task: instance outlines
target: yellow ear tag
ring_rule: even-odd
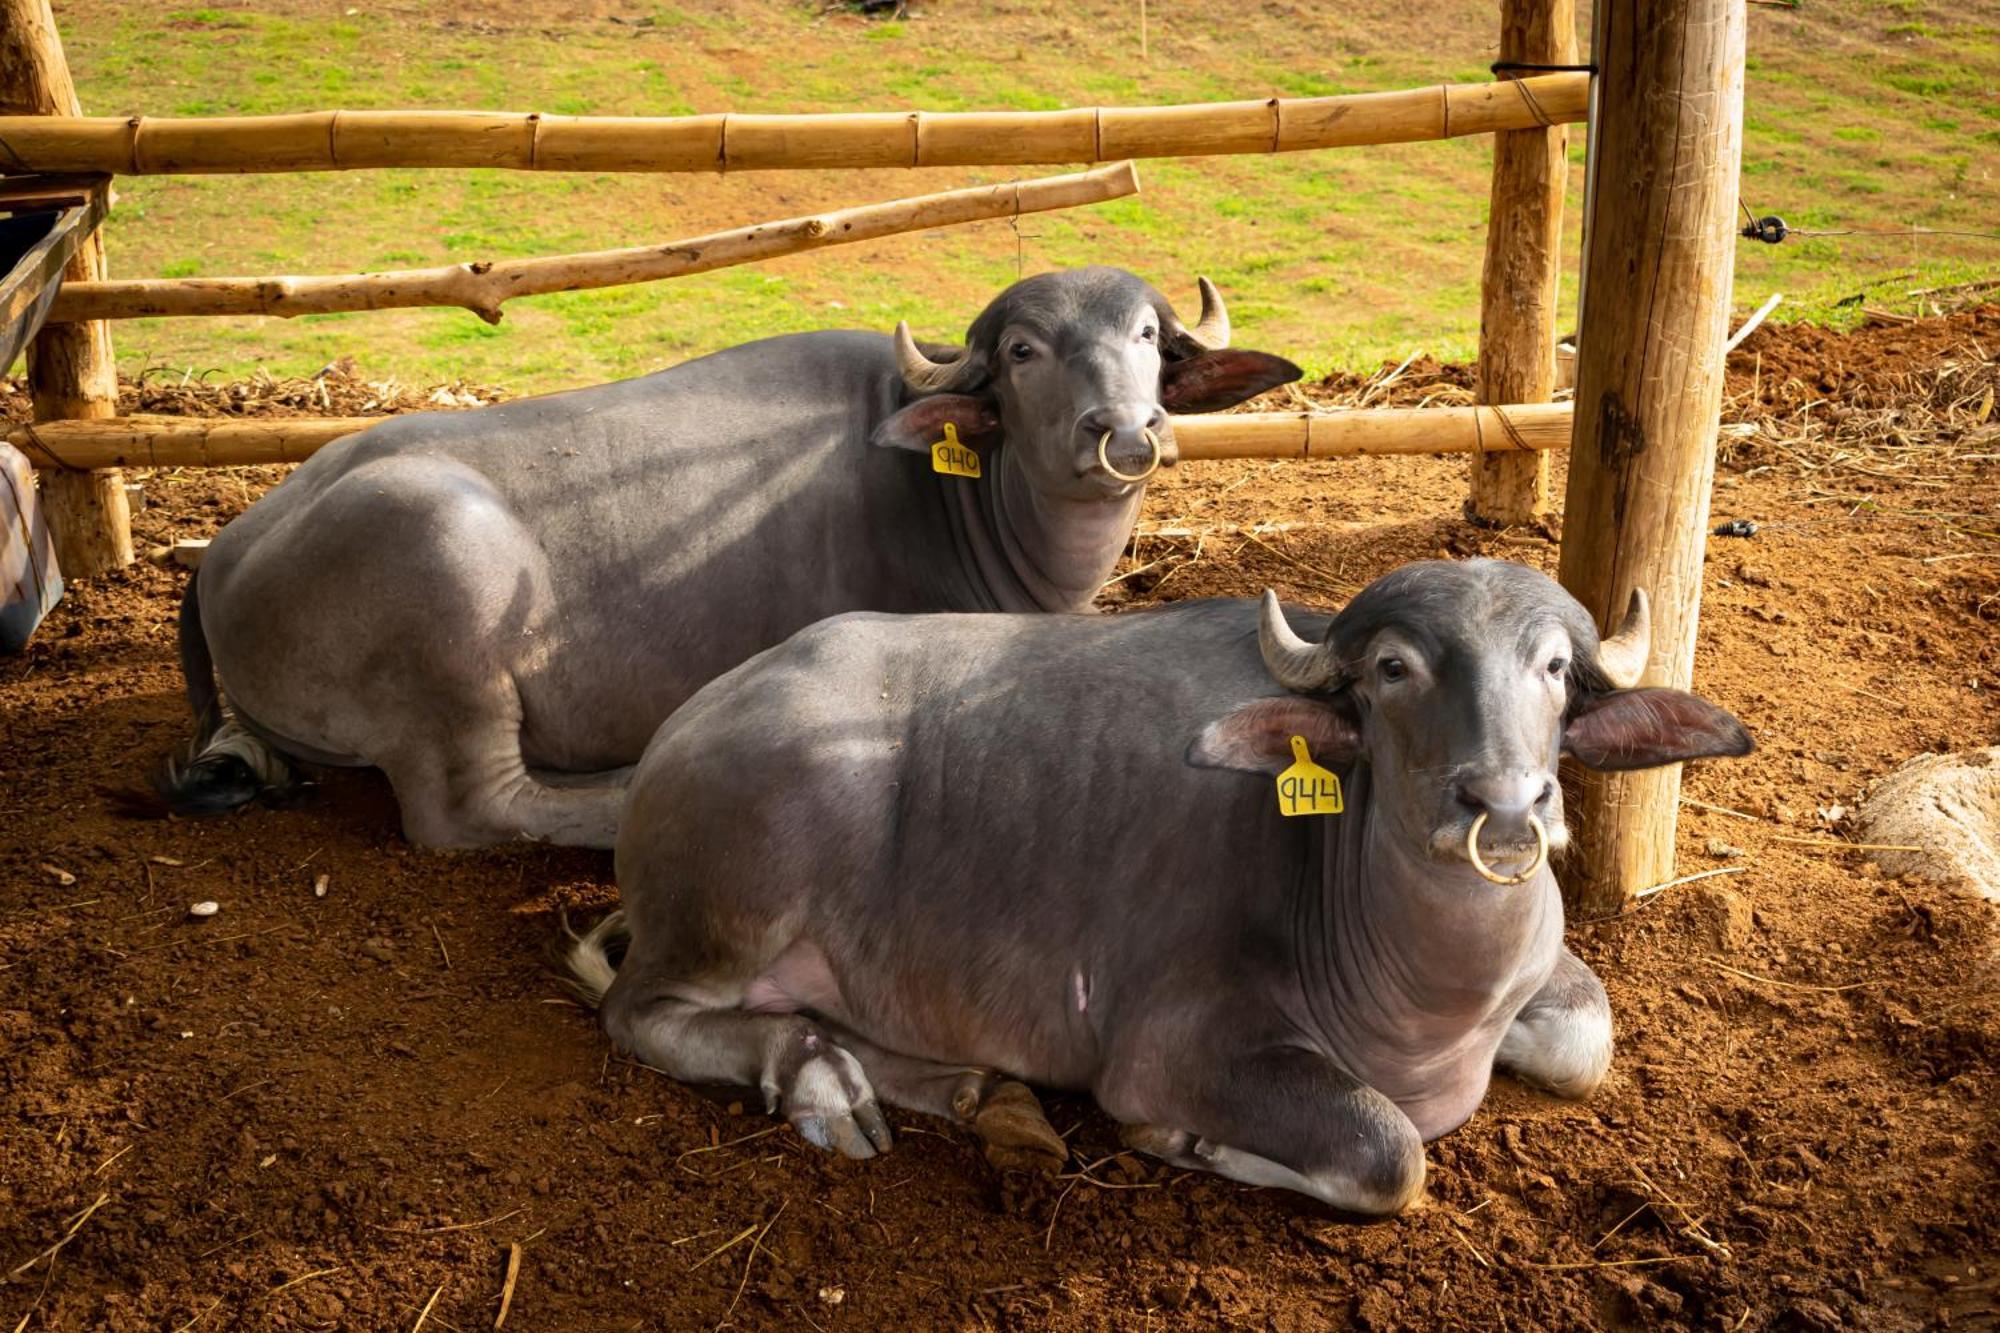
[[[959,441],[955,424],[947,421],[944,426],[944,439],[930,445],[934,472],[976,479],[981,478],[980,457],[977,452]]]
[[[1276,778],[1279,808],[1283,816],[1338,815],[1345,809],[1338,775],[1312,762],[1305,737],[1295,735],[1289,740],[1296,761]]]

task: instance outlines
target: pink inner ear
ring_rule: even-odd
[[[997,413],[985,399],[963,394],[938,394],[915,401],[884,422],[877,432],[877,442],[907,449],[923,450],[944,437],[944,426],[948,423],[954,426],[960,442],[975,448],[988,447],[998,442],[1001,432]]]
[[[1289,739],[1295,735],[1304,737],[1314,762],[1330,767],[1348,763],[1358,754],[1359,738],[1345,717],[1330,705],[1294,695],[1254,701],[1211,723],[1198,738],[1188,757],[1197,764],[1278,773],[1294,762]]]
[[[1564,749],[1585,766],[1607,771],[1633,770],[1699,758],[1742,755],[1750,752],[1753,742],[1741,723],[1726,711],[1690,693],[1663,687],[1615,691],[1590,701],[1565,727]]]
[[[1286,360],[1264,353],[1239,348],[1202,353],[1183,361],[1169,363],[1163,368],[1161,402],[1169,411],[1200,412],[1220,410],[1301,376],[1298,368]]]

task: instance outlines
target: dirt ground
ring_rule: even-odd
[[[1432,1146],[1427,1205],[1397,1220],[1363,1226],[1300,1199],[1119,1157],[1112,1126],[1080,1097],[1048,1099],[1085,1172],[1051,1180],[996,1175],[963,1133],[898,1115],[896,1151],[866,1164],[828,1159],[744,1105],[708,1099],[619,1058],[542,962],[560,908],[585,917],[615,900],[608,856],[531,847],[445,857],[411,851],[378,775],[334,773],[292,805],[206,822],[137,822],[113,799],[186,732],[172,626],[183,573],[146,564],[74,588],[23,657],[0,661],[0,1329],[490,1328],[518,1244],[509,1329],[1364,1327],[1958,1328],[1991,1325],[2000,1306],[1994,909],[1933,886],[1885,878],[1838,839],[1863,788],[1910,754],[1993,743],[2000,728],[2000,446],[1992,400],[2000,308],[1837,338],[1809,329],[1761,330],[1736,358],[1714,518],[1755,520],[1756,536],[1710,541],[1697,686],[1747,720],[1759,753],[1689,773],[1680,870],[1731,872],[1662,891],[1620,919],[1573,924],[1570,943],[1608,982],[1620,1032],[1610,1083],[1581,1106],[1551,1101],[1501,1079],[1472,1123]],[[1462,460],[1187,465],[1152,489],[1148,528],[1107,605],[1260,590],[1328,604],[1410,557],[1491,554],[1553,568],[1552,532],[1478,530],[1461,521]],[[276,474],[153,473],[137,526],[151,543],[212,532]],[[1404,402],[1463,393],[1464,370],[1421,365],[1313,394]],[[270,391],[253,410],[322,410]]]

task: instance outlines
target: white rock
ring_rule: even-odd
[[[219,903],[210,900],[193,903],[188,910],[191,917],[200,918],[214,917],[220,910]]]
[[[1954,754],[1917,756],[1880,781],[1862,804],[1861,817],[1862,834],[1869,843],[1912,845],[1925,849],[1919,852],[1877,851],[1870,853],[1889,874],[1910,874],[1961,885],[1967,893],[2000,902],[2000,746]]]

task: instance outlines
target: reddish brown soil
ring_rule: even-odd
[[[1742,872],[1669,889],[1622,919],[1574,926],[1571,943],[1608,981],[1621,1035],[1610,1084],[1586,1105],[1559,1104],[1502,1080],[1471,1124],[1432,1147],[1428,1206],[1394,1221],[1360,1226],[1298,1198],[1116,1158],[1085,1181],[998,1177],[960,1132],[899,1116],[897,1150],[866,1165],[828,1159],[743,1107],[706,1099],[618,1058],[541,963],[560,906],[585,915],[613,901],[608,857],[533,847],[439,857],[403,845],[386,785],[373,774],[334,775],[290,807],[206,822],[133,822],[99,792],[129,785],[186,731],[171,630],[181,575],[147,565],[73,589],[25,656],[0,663],[0,1068],[0,1329],[410,1328],[490,1328],[511,1241],[523,1250],[509,1329],[1249,1326],[1883,1328],[1990,1325],[1996,1308],[1996,952],[1992,909],[1928,886],[1882,879],[1858,853],[1828,847],[1828,812],[1909,754],[1995,740],[2000,559],[1932,557],[1991,551],[2000,480],[1990,443],[1869,469],[1788,466],[1783,448],[1744,444],[1718,482],[1715,514],[1767,524],[1754,539],[1711,541],[1698,684],[1754,727],[1758,754],[1691,773],[1680,847],[1683,872],[1742,866]],[[1463,464],[1432,459],[1188,466],[1155,489],[1149,516],[1190,528],[1283,521],[1289,530],[1146,539],[1110,602],[1260,590],[1326,603],[1413,556],[1490,553],[1552,567],[1546,535],[1483,532],[1458,521]],[[1991,312],[1916,331],[1761,333],[1731,384],[1739,400],[1794,379],[1820,397],[1893,379],[1999,332]],[[212,531],[270,477],[153,475],[139,528],[153,542]],[[1112,1127],[1081,1098],[1053,1097],[1049,1114],[1088,1163],[1116,1152]],[[198,899],[222,904],[211,921],[186,919]]]

